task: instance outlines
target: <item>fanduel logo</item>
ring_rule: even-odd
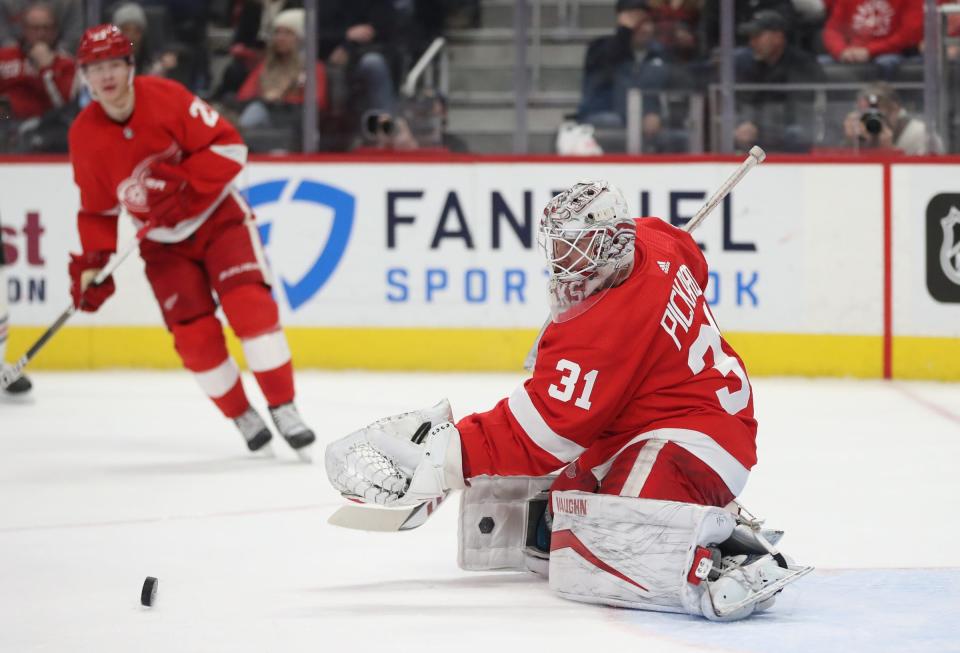
[[[309,269],[300,279],[293,281],[278,277],[291,310],[296,310],[314,297],[331,277],[344,254],[353,226],[355,214],[355,197],[344,190],[312,180],[279,179],[261,182],[241,191],[253,209],[270,205],[303,202],[327,207],[333,211],[333,218],[326,244],[317,252],[316,257]],[[274,222],[269,221],[259,225],[259,232],[264,245],[269,251]],[[318,242],[309,240],[300,244],[304,247],[318,248]]]

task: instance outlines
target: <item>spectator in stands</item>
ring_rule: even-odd
[[[47,4],[36,3],[26,9],[21,20],[22,36],[18,45],[0,48],[0,114],[5,114],[10,120],[3,121],[3,140],[8,141],[5,147],[21,150],[66,151],[66,118],[59,120],[60,112],[66,110],[74,94],[75,63],[72,58],[56,49],[58,30],[55,14]],[[28,134],[30,143],[24,142]]]
[[[656,39],[667,49],[673,61],[690,61],[698,55],[699,51],[698,35],[700,14],[703,8],[704,0],[648,0],[652,17],[656,27]]]
[[[414,98],[409,98],[402,103],[399,115],[371,112],[365,115],[362,122],[361,137],[353,150],[416,150],[436,152],[440,151],[464,153],[468,151],[467,143],[457,136],[447,132],[447,100],[442,94],[432,89],[421,89]]]
[[[793,2],[789,0],[735,0],[734,5],[735,37],[737,46],[747,45],[747,39],[741,29],[744,24],[750,22],[758,12],[769,10],[775,11],[785,17],[790,28],[795,25],[797,17]],[[701,27],[703,34],[703,40],[708,50],[712,50],[719,44],[720,36],[720,0],[710,0],[704,4],[701,20]]]
[[[156,57],[146,34],[147,24],[147,18],[142,6],[133,1],[118,6],[113,12],[111,22],[119,27],[122,32],[130,41],[133,47],[136,74],[167,77],[178,67],[178,56],[175,49],[161,50],[160,55]]]
[[[594,39],[588,46],[585,58],[581,100],[578,110],[578,120],[600,127],[622,127],[626,125],[628,90],[634,86],[642,90],[642,129],[645,150],[656,151],[664,146],[657,141],[662,135],[661,106],[659,93],[671,84],[671,68],[662,45],[655,39],[655,27],[649,5],[646,0],[617,0],[616,7],[617,28],[613,35]]]
[[[149,15],[152,22],[156,18],[163,28],[160,40],[166,52],[175,54],[175,68],[166,70],[166,76],[176,80],[196,92],[206,92],[210,86],[209,53],[207,34],[207,26],[212,0],[139,0],[142,5],[150,10]],[[167,55],[167,63],[173,63],[174,57]]]
[[[855,64],[873,62],[878,66],[882,79],[891,79],[896,73],[905,55],[915,54],[923,36],[923,2],[919,0],[832,0],[829,9],[829,17],[823,31],[824,44],[831,57],[837,62]]]
[[[52,11],[56,23],[60,28],[57,44],[63,51],[72,53],[76,51],[84,27],[83,8],[81,0],[48,0],[44,3]],[[37,4],[36,0],[0,0],[0,47],[4,47],[18,45],[19,36],[22,32],[22,26],[26,12],[29,8]]]
[[[960,30],[960,13],[951,13],[946,15],[945,19],[946,23],[946,37],[947,41],[944,47],[944,52],[946,60],[953,61],[960,59]],[[938,0],[937,5],[949,5],[960,4],[960,0]],[[922,40],[919,45],[920,52],[923,53],[925,46],[925,41]]]
[[[740,84],[788,84],[822,82],[826,78],[814,56],[787,43],[787,19],[776,11],[764,10],[755,14],[752,20],[742,25],[741,31],[749,40],[749,47],[738,49],[735,55],[736,82]],[[736,148],[745,151],[757,143],[770,150],[797,152],[809,150],[812,144],[812,127],[809,123],[812,113],[812,92],[749,91],[737,93],[740,121],[734,133]]]
[[[273,20],[282,11],[289,9],[302,8],[302,0],[245,0],[241,3],[230,50],[231,60],[224,72],[220,83],[213,97],[221,98],[229,94],[236,94],[253,69],[262,61],[267,44],[271,36]]]
[[[361,117],[372,111],[393,114],[396,109],[396,98],[394,70],[396,63],[396,53],[393,46],[393,27],[395,20],[395,9],[391,0],[344,0],[339,2],[321,2],[318,11],[318,55],[326,64],[330,82],[331,110],[336,115],[349,117],[347,124],[352,136],[360,127]]]
[[[300,124],[300,107],[303,103],[306,68],[302,50],[305,20],[304,9],[289,9],[281,12],[273,18],[272,32],[264,59],[251,73],[237,95],[237,100],[249,102],[241,114],[238,123],[241,128],[262,127],[293,127]],[[316,81],[316,98],[318,106],[322,111],[327,105],[326,75],[322,62],[315,62],[313,68]]]
[[[902,106],[898,93],[888,83],[880,82],[866,87],[858,96],[856,111],[849,113],[844,122],[845,144],[855,150],[895,149],[909,155],[943,154],[943,143],[936,136],[931,150],[926,127],[923,121],[913,116]]]

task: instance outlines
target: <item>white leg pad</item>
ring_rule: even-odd
[[[553,520],[549,575],[550,588],[565,598],[590,603],[660,611],[686,613],[702,616],[701,600],[706,588],[706,582],[691,583],[688,579],[697,547],[718,544],[730,536],[736,524],[734,516],[721,508],[682,503],[568,491],[553,493]]]
[[[532,477],[503,477],[481,476],[473,478],[461,497],[458,533],[458,563],[461,569],[473,571],[496,570],[525,570],[524,551],[526,540],[528,500],[550,487],[556,476]]]

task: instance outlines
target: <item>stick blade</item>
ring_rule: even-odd
[[[348,505],[340,507],[328,520],[329,524],[348,529],[378,532],[395,532],[403,530],[403,526],[413,514],[425,504],[409,508],[379,508],[356,505]]]
[[[358,504],[351,504],[340,507],[328,520],[328,524],[350,529],[377,532],[396,532],[414,529],[424,524],[448,495],[449,491],[442,496],[411,507],[397,508],[387,508]]]

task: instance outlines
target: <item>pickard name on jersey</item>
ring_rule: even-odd
[[[537,475],[551,472],[576,459],[580,468],[600,468],[628,443],[654,430],[668,439],[685,440],[688,448],[733,485],[742,485],[756,458],[752,392],[742,361],[722,337],[703,295],[709,272],[703,255],[691,236],[655,217],[634,220],[637,233],[634,267],[626,282],[612,289],[584,313],[568,321],[550,324],[542,335],[533,375],[490,411],[467,416],[459,422],[466,475]],[[742,487],[731,487],[736,496]]]

